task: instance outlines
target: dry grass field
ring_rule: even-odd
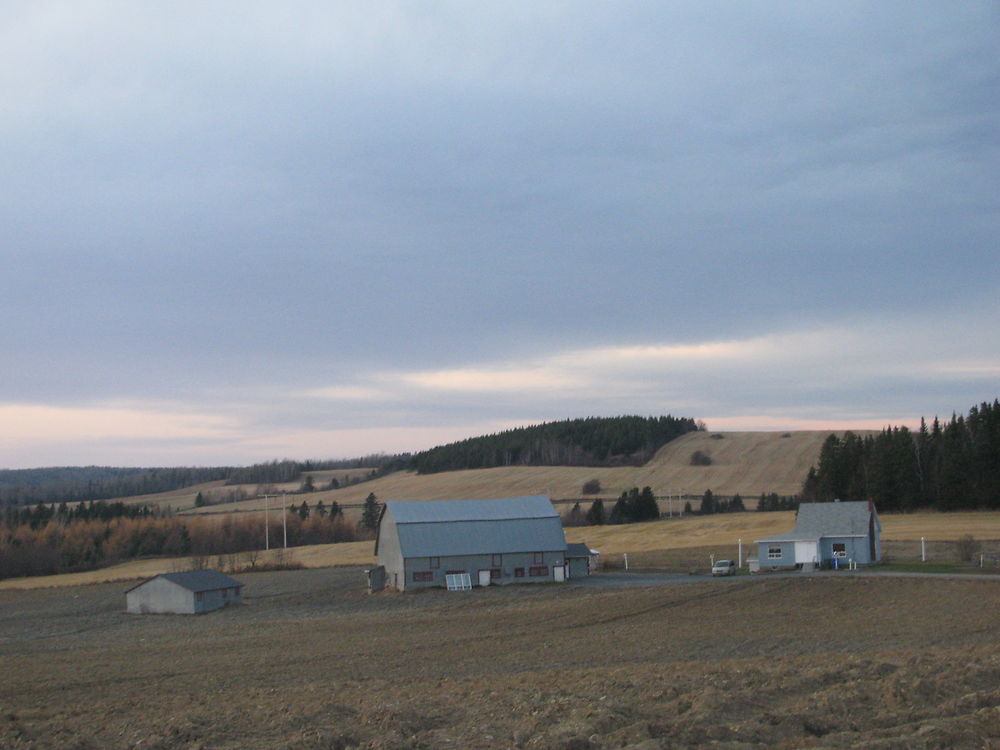
[[[694,432],[668,443],[645,466],[600,468],[582,467],[504,467],[446,472],[421,476],[413,472],[398,472],[370,481],[337,490],[312,493],[308,497],[309,503],[335,501],[343,505],[360,505],[371,491],[381,500],[469,499],[547,494],[555,499],[580,497],[583,483],[591,479],[600,479],[603,491],[598,496],[611,500],[633,487],[650,486],[657,495],[682,494],[700,497],[707,488],[720,495],[742,494],[751,509],[762,492],[793,495],[798,493],[809,469],[817,462],[821,446],[831,431],[798,431],[794,432]],[[200,513],[218,513],[258,511],[263,509],[263,499],[254,499],[199,509]],[[163,500],[174,508],[193,510],[193,493],[179,492],[176,501]],[[696,450],[710,456],[713,464],[707,466],[691,466],[691,456]],[[298,482],[278,487],[290,491],[298,488]],[[323,486],[322,472],[316,472],[316,486]],[[256,486],[243,486],[249,494],[256,493]]]
[[[317,569],[244,575],[246,604],[200,617],[125,615],[122,583],[0,593],[0,747],[147,750],[214,748],[334,749],[523,748],[562,750],[701,748],[752,750],[767,748],[945,748],[983,750],[1000,748],[1000,652],[997,647],[1000,582],[835,576],[742,578],[633,588],[594,588],[583,583],[478,589],[471,592],[365,595],[359,569]]]

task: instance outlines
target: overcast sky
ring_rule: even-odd
[[[0,469],[69,464],[210,465],[413,450],[517,425],[572,417],[668,413],[705,420],[712,429],[876,428],[959,411],[1000,395],[1000,10],[995,2],[408,2],[28,2],[0,3]]]

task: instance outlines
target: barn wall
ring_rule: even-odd
[[[494,569],[492,554],[463,556],[444,556],[439,558],[440,564],[438,568],[431,568],[431,559],[426,557],[405,559],[405,583],[401,588],[422,588],[446,585],[445,575],[450,572],[464,572],[470,574],[473,585],[478,585],[478,570]],[[541,564],[547,568],[547,574],[543,576],[529,576],[530,568],[537,567],[534,561],[534,552],[502,554],[500,562],[500,577],[491,582],[500,585],[512,583],[538,583],[555,581],[553,567],[565,565],[565,550],[543,552],[543,560]],[[430,581],[414,581],[414,573],[428,573],[432,574]],[[525,572],[521,578],[514,574],[519,567]]]
[[[386,585],[401,590],[405,588],[405,574],[403,558],[401,552],[396,521],[387,507],[382,515],[378,531],[378,547],[377,562],[385,568]]]

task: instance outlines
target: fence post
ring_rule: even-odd
[[[926,562],[925,538],[922,535],[921,540],[921,561]]]
[[[629,566],[628,565],[628,556],[627,552],[623,553],[624,559],[624,566],[626,571],[628,571]]]

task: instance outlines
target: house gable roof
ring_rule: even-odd
[[[868,536],[870,519],[874,516],[875,528],[880,532],[881,528],[877,513],[866,501],[836,501],[821,503],[800,503],[796,519],[794,531],[755,540],[757,542],[799,541],[816,541],[824,537],[849,537]]]

